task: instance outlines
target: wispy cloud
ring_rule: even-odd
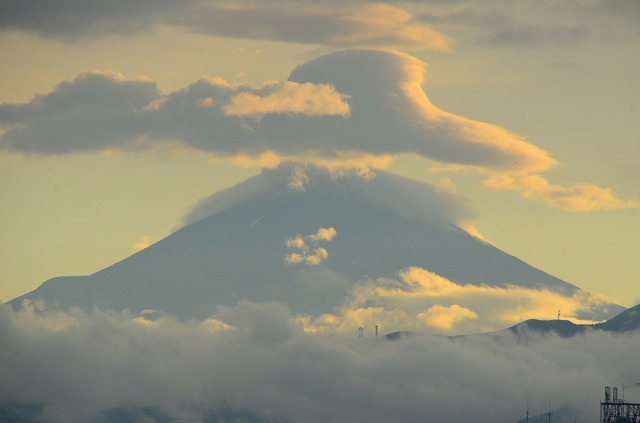
[[[595,41],[610,40],[613,33],[610,27],[615,26],[617,32],[633,36],[637,34],[634,27],[640,14],[640,6],[634,0],[570,2],[524,0],[516,3],[502,0],[485,1],[481,3],[455,0],[446,2],[431,1],[428,7],[421,8],[416,15],[418,19],[450,34],[468,37],[480,44],[503,47],[532,48],[549,45],[569,45]]]
[[[185,224],[193,223],[233,206],[237,206],[248,199],[265,192],[275,186],[280,185],[284,188],[313,195],[326,189],[348,198],[360,198],[367,201],[373,201],[377,206],[395,209],[404,217],[421,222],[426,218],[430,222],[442,222],[457,224],[468,221],[477,215],[462,197],[449,192],[443,192],[426,183],[403,178],[384,171],[370,171],[363,174],[359,168],[329,168],[322,166],[305,166],[295,162],[289,162],[274,168],[264,168],[261,175],[249,179],[228,190],[221,191],[201,200],[183,219]],[[333,233],[328,227],[324,230],[311,235],[328,237]]]
[[[293,169],[288,178],[288,183],[287,185],[290,189],[302,192],[306,191],[306,187],[309,183],[310,179],[308,175],[306,174],[304,166],[300,165],[296,165]]]
[[[394,5],[379,3],[370,4],[358,2],[339,4],[331,2],[317,2],[312,5],[295,2],[280,3],[278,7],[273,7],[269,3],[237,2],[233,4],[210,2],[192,13],[174,20],[172,22],[206,34],[222,36],[250,38],[350,47],[360,46],[367,47],[402,48],[412,50],[425,50],[448,51],[450,47],[450,41],[446,36],[430,28],[407,11]]]
[[[640,207],[640,202],[618,199],[611,189],[599,187],[593,184],[583,183],[574,184],[566,186],[550,184],[546,179],[538,175],[520,174],[522,175],[499,175],[488,178],[484,182],[485,186],[495,190],[509,190],[519,192],[523,197],[542,201],[552,207],[572,212],[586,212],[615,209],[634,208]]]
[[[135,243],[131,246],[131,250],[135,252],[141,251],[142,250],[148,247],[153,243],[151,237],[147,235],[143,235],[145,236],[140,236]]]
[[[78,40],[115,34],[126,36],[150,31],[159,26],[168,26],[197,33],[220,37],[243,38],[349,47],[377,47],[445,51],[450,50],[450,42],[448,38],[414,17],[412,13],[394,5],[379,3],[348,2],[340,4],[333,2],[316,2],[312,4],[292,1],[272,2],[201,0],[191,0],[177,3],[166,1],[145,1],[133,3],[125,2],[106,7],[98,1],[89,0],[80,4],[72,1],[40,4],[15,1],[5,1],[0,19],[0,30],[19,30],[33,32],[43,37],[67,40]]]

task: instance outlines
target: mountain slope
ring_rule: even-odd
[[[278,301],[287,303],[294,312],[319,315],[341,304],[349,290],[355,283],[369,278],[390,277],[409,266],[419,266],[461,284],[496,286],[516,285],[531,288],[544,288],[567,295],[577,292],[578,288],[530,266],[467,233],[454,224],[471,214],[460,200],[449,194],[439,193],[431,186],[383,172],[369,179],[351,175],[335,176],[324,170],[309,167],[302,172],[297,166],[287,165],[261,174],[202,202],[188,217],[186,226],[148,248],[87,277],[62,277],[51,279],[32,292],[10,302],[17,306],[25,299],[44,298],[48,303],[62,306],[130,308],[134,310],[156,309],[184,318],[205,316],[221,305],[231,306],[243,299],[257,302]],[[322,228],[333,228],[335,235],[330,240],[313,237]],[[285,259],[295,253],[303,260],[297,263],[288,263]],[[311,263],[311,255],[320,253],[319,263]]]
[[[640,304],[625,310],[613,318],[608,320],[605,322],[593,325],[593,328],[613,332],[622,332],[638,330],[640,327]]]

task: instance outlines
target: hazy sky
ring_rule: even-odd
[[[358,99],[340,92],[340,79],[328,87],[312,69],[296,66],[332,52],[357,48],[395,49],[393,62],[373,62],[367,82],[383,93],[385,84],[401,84],[409,94],[397,104],[401,113],[411,104],[426,123],[411,126],[405,113],[381,125],[402,140],[392,143],[359,141],[349,145],[350,165],[366,163],[433,184],[466,197],[478,216],[472,223],[487,241],[539,268],[587,290],[602,293],[626,307],[640,302],[635,265],[640,224],[640,145],[640,85],[636,79],[640,63],[640,3],[634,0],[594,1],[438,1],[372,3],[363,1],[277,2],[192,1],[178,2],[42,2],[1,1],[0,9],[0,191],[2,200],[0,300],[6,301],[31,290],[51,276],[91,274],[170,234],[198,199],[236,183],[283,158],[334,162],[344,156],[316,130],[301,144],[280,141],[308,128],[304,125],[279,133],[290,121],[335,122],[362,119],[374,135],[380,122],[350,114],[349,103]],[[444,142],[444,147],[413,142],[421,131]],[[353,73],[345,73],[345,81],[353,83],[363,62],[355,59]],[[342,56],[338,63],[351,63],[352,53]],[[341,134],[349,140],[349,124]],[[429,99],[421,97],[421,83]]]

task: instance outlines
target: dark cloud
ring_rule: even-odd
[[[91,72],[78,75],[73,81],[60,83],[52,92],[34,97],[29,103],[20,105],[4,104],[0,107],[0,120],[9,130],[0,136],[2,147],[27,153],[54,154],[102,150],[108,148],[117,148],[134,140],[143,133],[144,121],[143,108],[158,97],[156,84],[147,80],[128,80],[120,75],[109,72]]]
[[[131,34],[149,31],[162,17],[187,9],[195,2],[190,0],[175,2],[168,0],[144,0],[133,2],[122,0],[115,0],[107,3],[97,0],[63,0],[54,2],[33,0],[22,1],[18,0],[1,0],[0,5],[1,9],[0,18],[0,30],[20,30],[33,32],[43,37],[76,40],[84,38],[92,38],[112,34]]]
[[[112,72],[90,72],[79,75],[71,81],[61,82],[52,92],[34,97],[29,103],[20,105],[6,104],[0,106],[0,120],[8,130],[0,136],[2,148],[28,153],[47,154],[63,154],[79,152],[94,152],[109,149],[132,148],[136,141],[157,142],[179,140],[190,146],[201,150],[218,152],[223,155],[234,154],[251,149],[247,142],[253,131],[239,119],[226,116],[221,106],[229,103],[232,96],[242,92],[262,92],[245,86],[232,87],[224,81],[209,79],[202,79],[182,90],[165,95],[157,91],[156,83],[143,79],[131,80]]]
[[[562,410],[571,420],[596,421],[604,385],[627,383],[626,399],[637,399],[640,394],[629,386],[640,377],[633,371],[640,340],[637,336],[591,333],[565,340],[554,336],[531,338],[521,343],[511,336],[458,338],[415,336],[393,342],[373,338],[369,327],[365,337],[304,333],[282,305],[241,303],[237,307],[224,310],[217,318],[233,323],[235,329],[223,329],[212,320],[180,323],[167,316],[151,321],[139,316],[101,312],[39,313],[34,308],[15,313],[6,306],[0,306],[0,366],[2,409],[34,420],[79,422],[138,421],[280,421],[421,422],[434,420],[488,422],[500,421],[515,422],[524,417],[527,399],[534,415],[536,405],[552,399],[553,410]]]

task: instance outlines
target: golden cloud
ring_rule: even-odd
[[[525,198],[543,201],[550,206],[572,212],[586,212],[640,207],[639,202],[621,200],[617,198],[611,189],[599,187],[593,184],[579,183],[566,186],[550,184],[546,179],[538,175],[524,174],[516,175],[494,175],[484,181],[484,185],[495,190],[507,190],[519,192]]]
[[[245,92],[238,94],[231,98],[231,102],[223,107],[226,116],[237,116],[250,117],[258,120],[270,114],[302,115],[311,117],[326,116],[350,116],[350,107],[348,101],[350,97],[344,94],[338,93],[333,86],[326,84],[298,83],[288,81],[278,84],[274,90],[268,90],[267,95],[262,96],[255,93]]]
[[[137,241],[132,244],[131,249],[132,251],[137,252],[142,250],[148,247],[153,243],[152,241],[152,237],[151,237],[147,235],[143,235],[145,236],[140,236]]]
[[[299,250],[285,256],[284,260],[286,264],[294,265],[295,264],[306,264],[312,266],[316,266],[324,262],[329,256],[328,251],[322,247],[316,247],[320,241],[329,242],[336,236],[336,230],[332,227],[328,228],[320,227],[316,233],[304,236],[299,235],[285,240],[285,244],[288,248]],[[312,249],[309,244],[312,244],[315,248]]]
[[[447,334],[475,333],[501,329],[528,319],[554,319],[560,310],[562,318],[578,324],[595,322],[579,319],[580,312],[603,306],[604,297],[579,290],[569,296],[546,289],[535,289],[512,285],[499,286],[475,285],[461,285],[420,267],[412,267],[399,272],[397,279],[376,279],[354,286],[348,301],[333,314],[307,319],[304,324],[308,331],[332,330],[346,332],[354,331],[360,326],[371,328],[378,324],[387,331],[402,330],[426,331]]]
[[[477,319],[478,317],[477,313],[465,307],[455,304],[447,307],[437,304],[430,307],[423,312],[417,314],[418,319],[423,320],[427,326],[442,330],[450,330],[459,323],[464,320]]]

